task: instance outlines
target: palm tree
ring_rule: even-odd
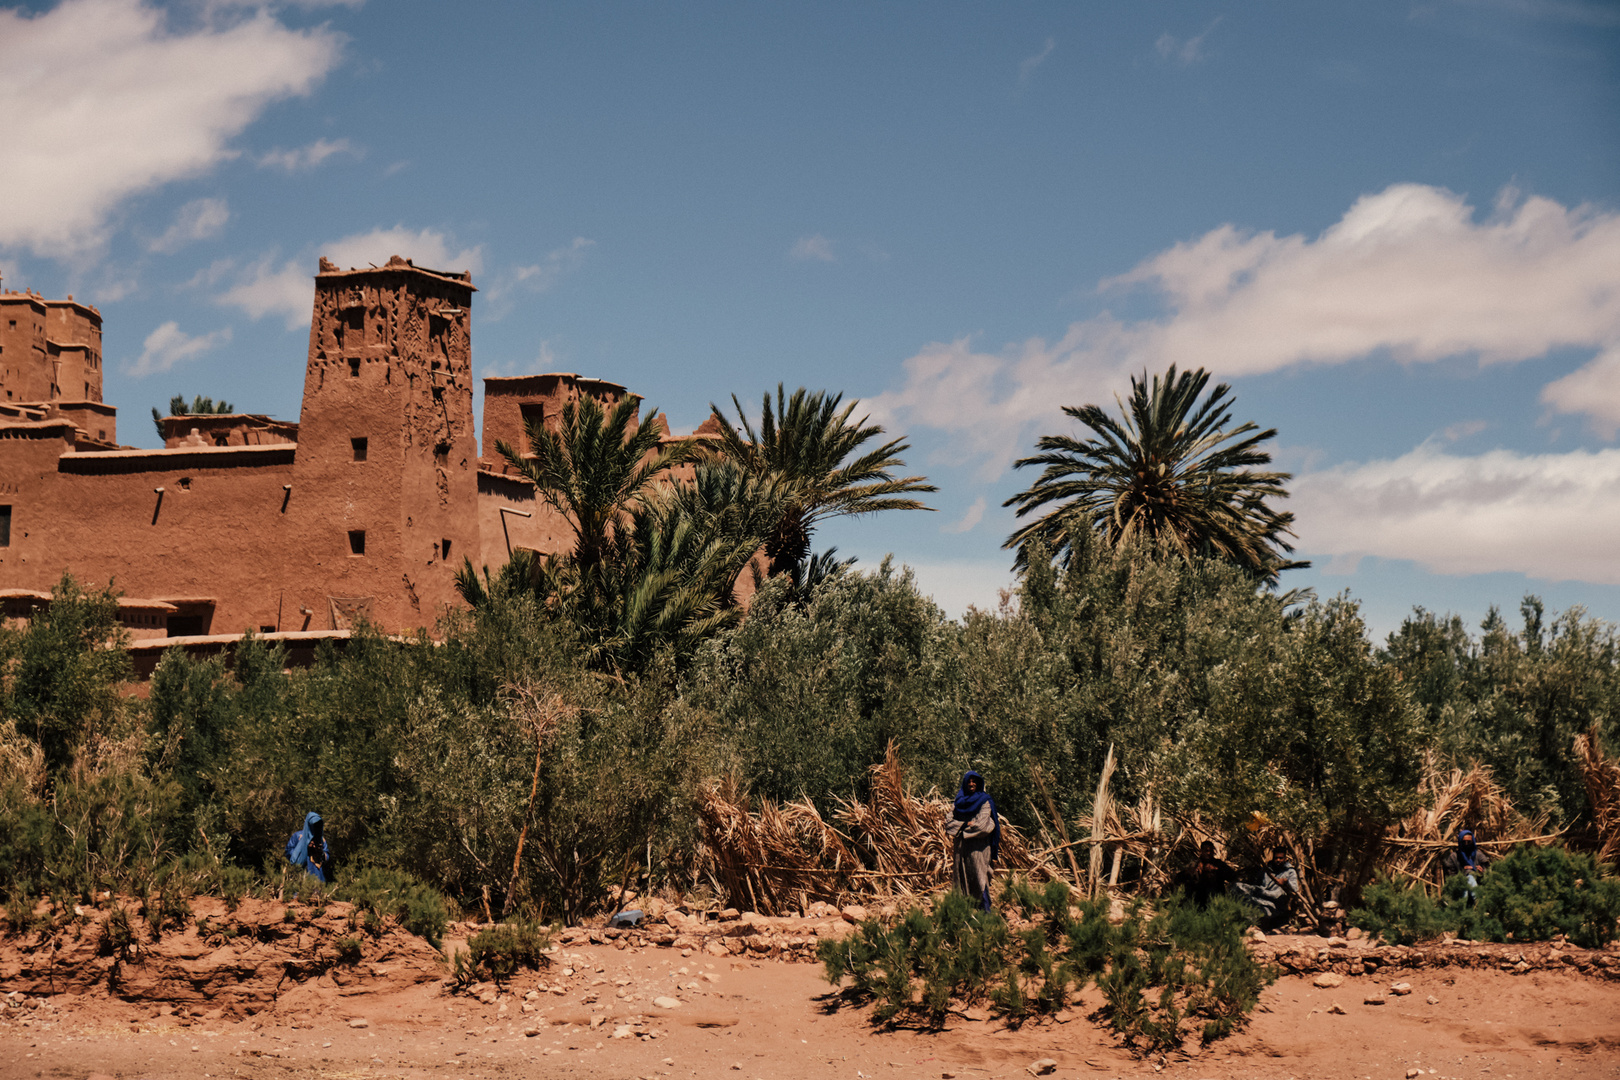
[[[801,387],[789,398],[779,383],[774,410],[769,392],[764,395],[758,431],[750,422],[739,400],[733,394],[739,425],[734,427],[718,406],[710,405],[720,429],[722,453],[756,475],[776,475],[789,489],[784,511],[764,544],[768,574],[791,574],[809,558],[812,532],[820,520],[890,510],[933,509],[908,496],[938,490],[921,476],[897,477],[893,474],[905,465],[900,455],[909,445],[896,438],[848,460],[884,430],[879,426],[850,420],[858,401],[840,408],[842,394],[812,393]]]
[[[563,406],[559,431],[553,432],[540,420],[527,420],[524,432],[533,454],[527,457],[502,440],[495,447],[517,473],[535,484],[537,495],[559,512],[575,535],[572,557],[587,589],[596,589],[618,533],[628,526],[630,511],[642,502],[668,470],[691,459],[697,451],[687,440],[661,446],[662,427],[652,420],[630,431],[641,401],[635,395],[626,395],[609,412],[595,399],[587,396]]]
[[[1116,420],[1094,404],[1062,409],[1094,434],[1088,439],[1046,435],[1037,441],[1038,454],[1016,461],[1016,467],[1045,466],[1043,474],[1026,490],[1006,500],[1020,519],[1042,507],[1056,506],[1012,534],[1003,546],[1018,549],[1017,567],[1027,566],[1031,548],[1038,543],[1056,555],[1066,548],[1075,529],[1093,529],[1114,547],[1139,537],[1156,538],[1183,554],[1224,558],[1271,584],[1280,571],[1310,565],[1287,560],[1293,514],[1274,510],[1266,500],[1287,497],[1288,473],[1252,470],[1272,460],[1261,444],[1277,435],[1275,429],[1259,431],[1253,422],[1230,427],[1230,387],[1221,383],[1200,403],[1210,375],[1202,369],[1179,373],[1173,364],[1163,376],[1132,378],[1129,403],[1118,402],[1123,419]]]
[[[222,399],[216,403],[209,397],[197,394],[189,404],[183,395],[173,395],[169,404],[168,416],[229,414],[234,411],[233,405]],[[156,408],[152,408],[152,417],[160,437],[166,434],[163,423],[164,417]]]

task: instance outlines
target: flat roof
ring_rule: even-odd
[[[315,276],[318,281],[351,276],[365,276],[385,272],[412,272],[424,275],[474,291],[479,291],[471,284],[471,271],[455,273],[433,270],[417,266],[409,261],[396,256],[382,266],[372,266],[365,268],[351,268],[347,270],[321,268]]]

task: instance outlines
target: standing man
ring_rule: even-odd
[[[953,845],[953,887],[976,901],[981,910],[990,911],[990,866],[998,856],[1001,835],[998,812],[994,801],[986,790],[983,777],[975,771],[968,771],[963,777],[956,797],[951,820],[946,822],[946,832]]]

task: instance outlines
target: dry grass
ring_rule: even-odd
[[[1593,816],[1598,846],[1597,857],[1599,862],[1613,862],[1620,853],[1620,760],[1604,755],[1595,726],[1588,734],[1576,736],[1573,747],[1580,764]]]
[[[815,900],[838,904],[856,900],[933,892],[948,885],[952,850],[944,828],[953,804],[932,790],[924,798],[907,793],[903,769],[891,745],[884,762],[871,768],[871,791],[866,801],[840,801],[830,825],[806,799],[779,805],[762,799],[757,806],[732,780],[712,783],[699,790],[698,809],[707,860],[716,885],[732,905],[768,914],[788,914]],[[1000,868],[1038,879],[1054,875],[1054,866],[1035,853],[1025,836],[1003,819]]]
[[[921,797],[907,792],[903,770],[891,744],[883,762],[872,767],[866,801],[840,801],[829,823],[806,801],[754,806],[733,782],[711,784],[698,795],[706,861],[718,887],[735,906],[781,915],[816,899],[833,903],[927,893],[947,887],[952,849],[944,831],[953,805],[934,790]],[[1301,877],[1308,909],[1314,910],[1339,878],[1318,868],[1312,840],[1288,834],[1261,819],[1231,836],[1199,819],[1168,818],[1150,791],[1132,807],[1113,798],[1106,768],[1095,796],[1093,813],[1068,823],[1035,810],[1042,840],[1037,846],[1004,819],[999,870],[1034,879],[1066,879],[1081,887],[1160,894],[1202,840],[1212,840],[1221,854],[1245,865],[1272,844],[1290,849]],[[1421,785],[1422,808],[1370,840],[1372,865],[1393,875],[1438,886],[1438,858],[1454,845],[1459,827],[1474,828],[1480,846],[1499,856],[1521,842],[1551,843],[1562,834],[1548,832],[1546,816],[1524,817],[1485,766],[1456,767],[1430,756]],[[1620,857],[1620,760],[1605,756],[1594,733],[1577,737],[1574,748],[1583,768],[1602,862]],[[1122,887],[1120,874],[1128,859],[1131,875]]]

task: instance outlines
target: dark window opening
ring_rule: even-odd
[[[450,556],[452,542],[449,538],[441,539],[440,551],[441,559],[448,560]]]
[[[363,462],[367,460],[368,450],[368,437],[351,437],[351,443],[353,455],[353,460],[357,462]]]
[[[229,433],[216,433],[213,437],[216,446],[229,446]]]
[[[206,633],[205,621],[203,617],[198,615],[172,615],[167,618],[167,636],[171,637],[188,636],[198,636]]]
[[[445,442],[440,442],[435,446],[434,453],[434,458],[436,466],[443,468],[448,468],[449,444]]]
[[[351,377],[359,377],[361,360],[356,357],[352,357],[347,360],[350,370]]]
[[[351,555],[360,556],[365,555],[366,539],[365,530],[349,530],[348,538]]]
[[[11,536],[12,509],[10,505],[0,506],[0,547],[9,547]]]
[[[272,625],[261,625],[259,628],[259,632],[263,634],[276,633],[276,627]]]
[[[521,418],[526,431],[530,426],[543,426],[544,420],[544,406],[540,403],[522,403],[520,407]]]
[[[181,478],[179,481],[180,490],[185,491],[189,491],[191,487],[191,478]]]
[[[364,330],[364,309],[357,307],[345,311],[343,317],[346,329],[357,332]]]

